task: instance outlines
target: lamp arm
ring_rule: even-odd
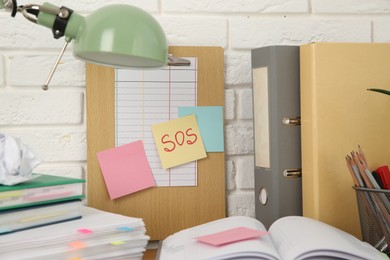
[[[20,11],[26,19],[34,23],[38,23],[38,19],[37,18],[38,16],[41,12],[57,16],[57,15],[62,18],[64,17],[68,17],[70,15],[68,9],[66,8],[60,8],[53,6],[49,6],[33,4],[29,4],[21,6],[18,7],[18,11]]]
[[[47,2],[39,7],[39,13],[37,16],[37,24],[44,26],[52,30],[54,38],[58,39],[63,36],[71,39],[75,39],[79,31],[80,27],[84,22],[85,18],[72,10],[66,7],[58,7]]]
[[[49,3],[44,3],[43,5],[31,4],[17,6],[16,0],[0,0],[0,9],[4,9],[11,10],[11,16],[14,17],[18,11],[28,20],[32,22],[46,27],[52,30],[54,38],[58,39],[63,36],[66,36],[64,45],[45,83],[42,87],[46,91],[51,79],[64,53],[69,42],[76,37],[80,27],[84,21],[84,17],[75,13],[70,9],[66,7],[58,7]]]
[[[0,9],[4,9],[11,10],[11,16],[15,18],[16,12],[21,12],[24,16],[26,18],[30,21],[36,23],[36,18],[32,18],[34,17],[28,14],[31,14],[35,16],[35,17],[38,16],[40,10],[41,11],[57,15],[60,13],[60,9],[51,7],[42,6],[35,4],[30,4],[18,6],[16,0],[0,0]]]
[[[73,39],[77,36],[80,26],[84,21],[84,17],[74,12],[70,9],[66,7],[59,7],[52,4],[46,2],[41,5],[35,4],[29,4],[17,6],[16,0],[0,0],[0,9],[5,9],[11,11],[11,15],[13,18],[16,14],[18,12],[22,13],[24,17],[28,20],[32,22],[46,27],[52,30],[53,34],[53,37],[57,39],[65,35],[68,38]]]
[[[56,60],[44,85],[42,85],[42,89],[44,90],[48,90],[49,84],[59,63],[60,63],[62,57],[67,47],[70,40],[71,39],[67,39],[64,44]]]

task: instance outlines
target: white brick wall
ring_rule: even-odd
[[[135,5],[153,14],[164,28],[170,45],[211,46],[222,46],[225,50],[225,103],[226,184],[228,208],[228,215],[243,215],[254,216],[253,152],[252,106],[250,49],[271,45],[298,45],[316,41],[381,42],[390,42],[390,2],[386,0],[327,0],[278,0],[274,1],[232,0],[219,1],[199,0],[152,0],[148,1],[124,0],[51,0],[53,4],[68,6],[82,14],[87,14],[102,6],[115,3],[125,3]],[[41,157],[44,163],[37,169],[55,174],[78,177],[86,177],[85,96],[84,64],[71,56],[71,49],[67,51],[53,78],[49,92],[44,92],[39,88],[44,82],[64,41],[52,39],[50,30],[27,22],[20,14],[15,18],[0,10],[0,132],[9,134],[19,137]],[[33,3],[44,3],[38,0]]]
[[[5,78],[4,61],[4,56],[0,54],[0,89],[4,88],[5,86]]]
[[[9,84],[12,86],[27,86],[36,88],[41,86],[46,81],[48,74],[42,72],[50,72],[51,69],[57,58],[57,53],[51,53],[49,54],[43,53],[35,54],[12,54],[8,56],[9,62]],[[81,87],[85,85],[85,63],[75,58],[71,55],[64,55],[51,81],[50,85],[57,86],[74,86]]]
[[[11,92],[5,92],[0,94],[1,113],[0,114],[0,125],[12,125],[16,126],[29,125],[52,125],[54,126],[62,124],[66,125],[79,124],[83,124],[83,104],[84,100],[82,92],[66,92],[62,93],[53,91],[53,92],[32,91],[28,92],[13,91]]]
[[[345,1],[331,0],[326,1],[318,0],[311,0],[311,4],[313,13],[320,13],[353,14],[390,14],[390,2],[386,0],[375,0],[371,1],[359,0],[343,0]]]
[[[245,13],[249,14],[256,13],[278,13],[282,12],[293,13],[297,13],[306,12],[308,7],[308,0],[288,0],[266,1],[261,1],[243,0],[239,1],[229,0],[221,2],[222,1],[196,0],[189,0],[185,1],[177,0],[166,0],[162,2],[164,11],[169,12],[181,13],[186,12],[211,13],[221,13],[225,14],[240,13]]]

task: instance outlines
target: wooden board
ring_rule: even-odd
[[[130,216],[143,218],[146,225],[147,233],[153,240],[162,240],[169,235],[182,229],[214,220],[225,216],[225,190],[224,153],[208,153],[208,158],[198,161],[198,187],[157,187],[148,189],[113,200],[109,198],[97,159],[96,153],[107,149],[115,147],[115,73],[114,69],[95,65],[87,64],[86,71],[87,129],[88,160],[87,197],[89,206],[103,210]],[[198,57],[198,106],[224,106],[224,53],[221,47],[170,47],[169,52],[178,57]]]

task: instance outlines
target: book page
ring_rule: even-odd
[[[196,237],[212,234],[237,227],[245,227],[262,231],[266,231],[265,227],[260,222],[253,218],[241,216],[236,217],[230,217],[218,220],[181,231],[170,236],[163,241],[162,247],[160,250],[160,260],[174,260],[191,259],[195,260],[204,259],[221,259],[234,258],[241,259],[250,258],[275,260],[280,259],[278,254],[274,247],[271,239],[269,235],[265,235],[255,238],[241,241],[221,246],[214,246],[205,244],[197,241]]]
[[[116,146],[118,146],[139,140],[143,141],[145,147],[145,151],[157,186],[197,186],[197,165],[196,161],[188,163],[168,169],[163,169],[161,163],[152,132],[152,126],[164,122],[178,118],[178,107],[197,106],[197,58],[184,58],[191,61],[191,66],[168,66],[162,69],[147,69],[143,70],[129,69],[115,69],[115,84],[115,125],[116,123],[115,136]]]
[[[302,217],[293,216],[282,218],[273,223],[269,229],[274,244],[280,254],[282,259],[292,259],[296,260],[305,259],[328,259],[348,259],[352,260],[361,259],[371,260],[378,259],[385,259],[382,254],[370,245],[357,239],[353,236],[343,231],[319,221],[313,219]]]

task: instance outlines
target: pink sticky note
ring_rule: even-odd
[[[97,156],[104,180],[109,193],[110,198],[113,199],[151,187],[155,186],[155,182],[147,159],[142,141],[138,141],[131,143],[103,151],[97,153]]]
[[[254,238],[264,235],[268,234],[269,233],[265,231],[261,231],[244,227],[237,227],[220,232],[207,235],[198,237],[197,238],[198,241],[204,243],[209,244],[215,246],[219,246],[224,245],[235,242]]]

